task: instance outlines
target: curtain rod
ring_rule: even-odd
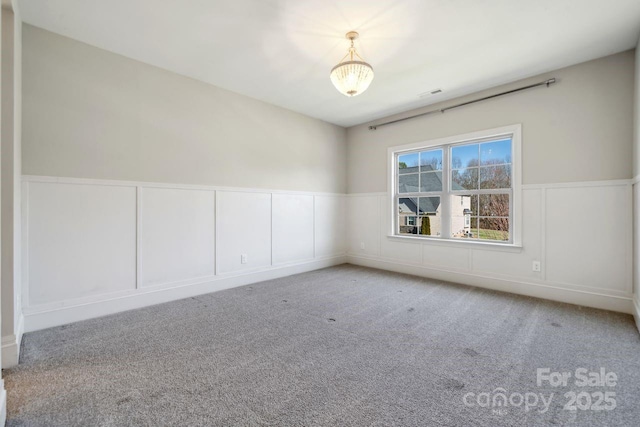
[[[548,80],[534,84],[529,85],[492,95],[476,99],[461,103],[455,105],[418,114],[398,119],[369,126],[369,130],[375,130],[379,127],[388,125],[419,117],[420,117],[436,113],[443,113],[446,111],[479,102],[521,91],[541,86],[549,87],[552,84],[556,83],[556,78],[550,78]]]

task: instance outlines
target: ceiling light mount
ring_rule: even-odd
[[[331,70],[330,75],[331,80],[337,90],[346,96],[351,97],[358,95],[367,89],[374,77],[373,69],[357,52],[353,42],[360,36],[357,31],[351,31],[346,33],[345,37],[351,42],[347,53],[335,67]]]
[[[359,33],[355,31],[351,31],[346,33],[345,37],[353,42],[355,40],[359,37]]]

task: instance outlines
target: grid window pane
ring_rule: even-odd
[[[480,181],[480,189],[507,189],[511,187],[511,165],[501,165],[497,166],[482,167],[479,169]]]
[[[416,220],[418,212],[418,198],[400,198],[398,201],[398,222],[400,234],[417,234],[417,222]]]
[[[436,150],[424,151],[420,153],[420,168],[421,172],[426,172],[431,171],[442,170],[442,152],[441,148]]]
[[[441,236],[441,220],[439,216],[433,215],[420,217],[420,227],[418,233],[424,236]]]
[[[509,240],[509,222],[508,218],[480,218],[479,223],[479,238],[482,240],[507,241]]]
[[[451,152],[451,164],[452,168],[459,169],[478,166],[479,162],[479,144],[470,144],[457,146],[452,147]]]
[[[435,215],[440,207],[440,197],[419,197],[419,213],[423,215],[430,215],[428,214]]]
[[[478,239],[478,217],[465,217],[464,222],[461,220],[458,227],[456,227],[456,231],[452,233],[452,238],[469,239]]]
[[[508,217],[510,211],[509,194],[484,194],[479,196],[479,212],[480,216],[492,217],[497,216],[504,217]]]
[[[410,174],[408,175],[401,175],[397,178],[399,179],[398,186],[398,193],[414,193],[419,191],[419,174]]]
[[[511,139],[506,139],[480,144],[480,165],[488,165],[507,164],[511,163]]]
[[[442,191],[442,172],[425,172],[420,174],[420,192]]]
[[[418,198],[399,198],[398,201],[398,210],[399,214],[416,216],[418,213],[417,207],[418,203]]]
[[[457,210],[461,213],[467,213],[466,210],[469,210],[471,216],[479,216],[478,207],[479,195],[475,194],[466,194],[462,195],[451,195],[451,209],[453,213]]]
[[[464,190],[473,190],[478,189],[478,168],[466,168],[468,169],[454,170],[452,172],[452,180],[451,187],[453,191]]]
[[[419,153],[412,153],[410,154],[402,155],[398,156],[398,173],[401,174],[414,173],[418,172],[419,160]]]
[[[469,237],[471,226],[470,222],[472,215],[472,209],[471,211],[473,197],[470,195],[454,195],[450,197],[450,224],[452,237]]]

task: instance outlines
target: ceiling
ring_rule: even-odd
[[[23,21],[104,49],[254,98],[343,126],[350,126],[559,68],[633,48],[640,32],[640,0],[420,0],[69,0],[21,0],[19,4]],[[375,78],[369,89],[358,97],[348,98],[336,91],[329,80],[329,71],[346,53],[348,42],[343,35],[352,29],[361,32],[356,46],[361,56],[374,67]],[[417,95],[441,88],[441,94],[421,98]]]

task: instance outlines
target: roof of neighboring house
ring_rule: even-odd
[[[399,201],[399,205],[400,213],[411,214],[417,214],[435,213],[439,206],[439,198],[435,197],[420,197],[420,206],[418,210],[418,198],[414,197],[415,198],[401,198]]]
[[[415,193],[420,192],[420,187],[424,188],[433,189],[442,188],[442,170],[437,170],[433,174],[434,168],[430,165],[423,165],[420,170],[418,166],[403,168],[401,170],[401,177],[405,177],[399,183],[399,193]],[[464,188],[453,181],[452,186],[452,190],[464,190]],[[421,186],[419,186],[419,171],[420,173]],[[431,173],[423,173],[425,172],[433,172]]]

